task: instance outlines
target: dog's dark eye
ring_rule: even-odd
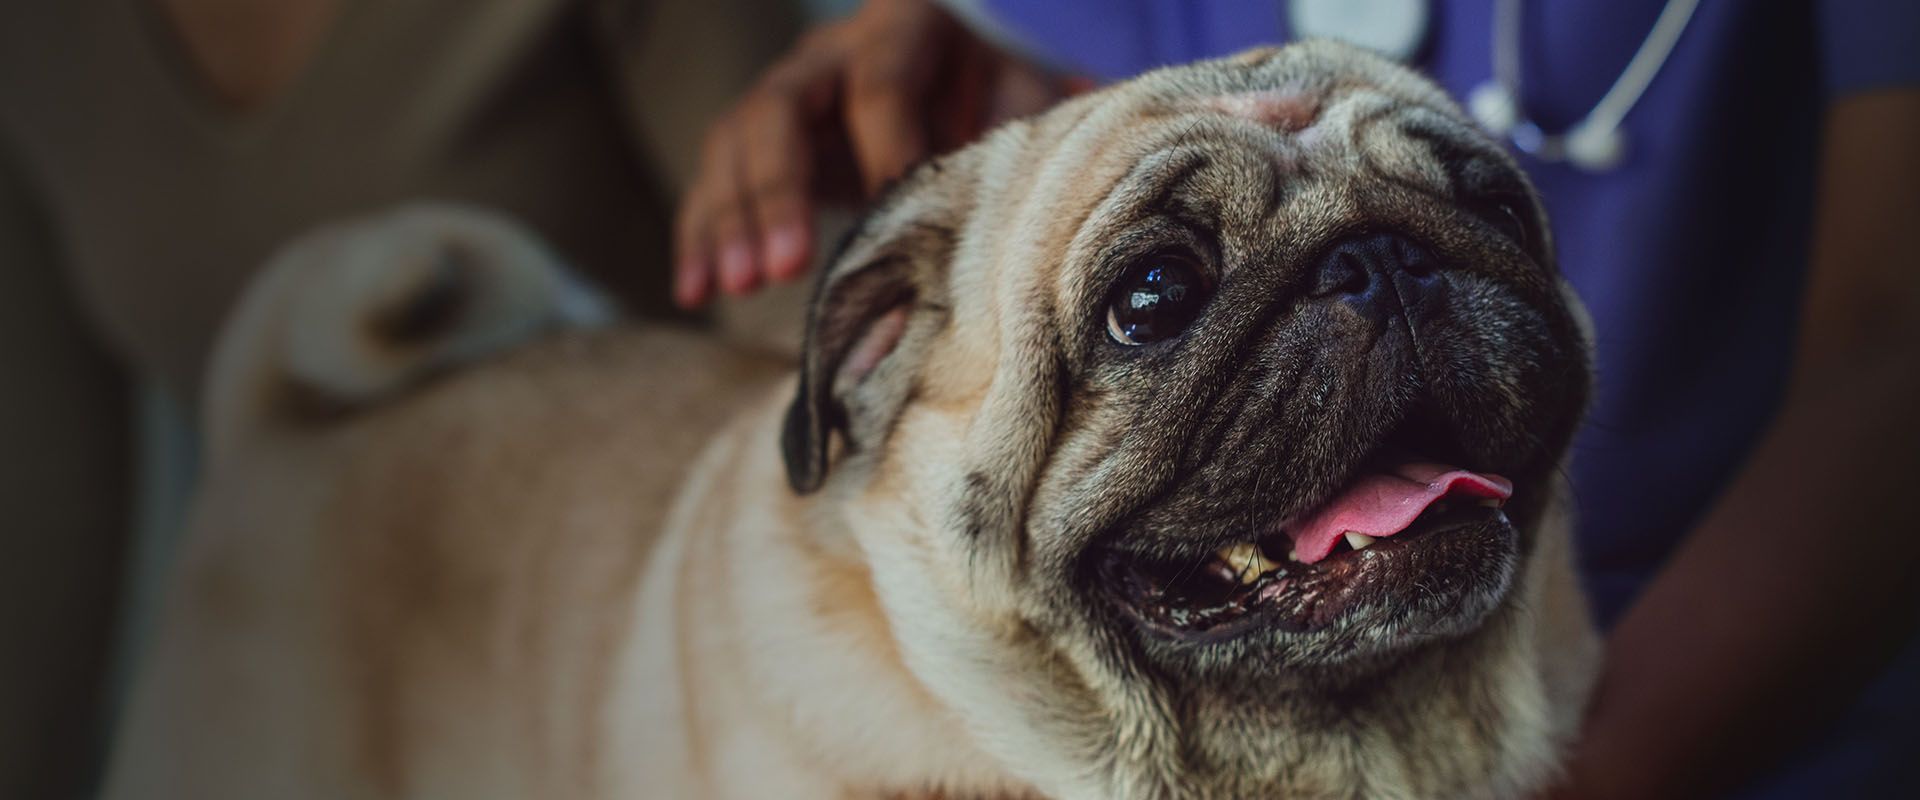
[[[1524,249],[1530,248],[1532,243],[1529,226],[1516,203],[1504,200],[1483,200],[1471,204],[1471,210],[1478,216]]]
[[[1191,263],[1177,257],[1157,256],[1141,262],[1130,268],[1117,284],[1108,308],[1107,320],[1109,335],[1122,345],[1142,345],[1172,337],[1184,329],[1199,315],[1207,299],[1207,290],[1200,273]]]

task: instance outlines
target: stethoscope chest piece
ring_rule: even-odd
[[[1492,41],[1494,77],[1476,87],[1468,98],[1469,111],[1488,132],[1510,141],[1515,148],[1545,162],[1564,162],[1588,172],[1607,172],[1622,165],[1629,146],[1621,124],[1664,65],[1697,6],[1699,0],[1667,0],[1653,26],[1621,74],[1597,104],[1562,134],[1546,134],[1528,115],[1520,98],[1521,77],[1520,20],[1523,0],[1497,0]]]
[[[1487,81],[1474,89],[1468,99],[1468,109],[1482,127],[1495,136],[1509,140],[1519,150],[1545,162],[1564,162],[1588,172],[1602,172],[1614,170],[1624,161],[1627,151],[1626,136],[1617,124],[1600,124],[1590,117],[1582,120],[1562,134],[1547,134],[1539,126],[1523,115],[1514,94],[1496,81]]]
[[[1469,111],[1489,133],[1510,141],[1517,149],[1545,162],[1564,162],[1588,172],[1610,171],[1624,162],[1628,147],[1621,123],[1663,65],[1699,0],[1668,0],[1648,36],[1608,92],[1592,110],[1562,134],[1548,134],[1531,120],[1521,102],[1520,23],[1522,0],[1497,0],[1492,43],[1495,78],[1475,87],[1468,99]],[[1429,0],[1286,0],[1288,24],[1296,38],[1327,38],[1347,41],[1404,62],[1413,60],[1423,46],[1432,24]]]

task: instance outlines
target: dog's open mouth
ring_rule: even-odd
[[[1255,630],[1312,631],[1329,626],[1365,604],[1383,608],[1424,606],[1466,610],[1468,596],[1499,583],[1497,572],[1517,551],[1517,534],[1503,510],[1514,489],[1506,478],[1405,456],[1374,458],[1318,509],[1281,523],[1275,532],[1178,558],[1108,550],[1099,563],[1100,581],[1126,614],[1151,631],[1188,641],[1217,641]]]

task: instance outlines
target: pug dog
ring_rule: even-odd
[[[1542,209],[1516,164],[1428,80],[1355,48],[1315,41],[1157,71],[1069,101],[918,168],[873,209],[817,278],[798,374],[694,335],[637,324],[584,331],[605,309],[509,223],[426,208],[325,233],[290,251],[250,294],[225,336],[209,389],[210,472],[157,644],[143,671],[112,763],[109,797],[1466,798],[1523,796],[1549,781],[1578,721],[1598,651],[1572,571],[1562,462],[1589,395],[1589,334],[1556,265]]]

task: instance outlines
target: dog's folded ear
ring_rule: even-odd
[[[884,438],[916,378],[918,353],[934,328],[945,324],[946,282],[957,226],[964,217],[955,157],[922,166],[900,184],[850,232],[819,277],[808,311],[798,390],[785,418],[781,445],[791,487],[802,495],[819,489],[829,470],[831,436],[837,431],[844,437],[845,451],[851,454]]]

